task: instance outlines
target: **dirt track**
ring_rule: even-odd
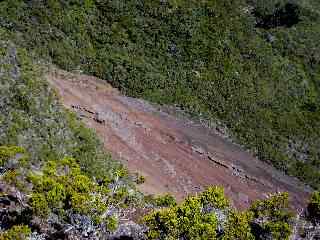
[[[254,158],[250,154],[224,139],[214,132],[202,126],[197,125],[189,121],[178,119],[159,110],[144,101],[123,96],[117,91],[103,81],[90,76],[80,75],[54,70],[48,76],[49,82],[54,86],[61,97],[62,102],[66,107],[75,111],[81,116],[88,127],[94,128],[102,139],[107,150],[111,152],[114,157],[119,159],[128,167],[131,172],[138,172],[145,176],[147,180],[140,188],[143,192],[151,194],[159,194],[169,192],[181,199],[187,195],[201,191],[208,185],[223,185],[227,195],[233,200],[233,204],[238,208],[246,208],[252,200],[263,197],[269,193],[279,191],[288,191],[296,207],[302,207],[308,195],[308,189],[296,180],[286,176],[264,163]]]

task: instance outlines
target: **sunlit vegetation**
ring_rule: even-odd
[[[136,172],[136,177],[135,181],[137,184],[141,184],[145,183],[146,179],[144,176],[137,173]]]
[[[221,207],[222,209],[227,206],[223,204],[228,200],[223,199],[223,190],[218,188],[209,189],[209,190],[201,195],[196,197],[188,197],[182,204],[151,213],[150,215],[146,216],[144,220],[149,228],[148,237],[151,239],[177,239],[181,238],[192,239],[215,239],[216,237],[217,219],[214,213],[205,209],[210,208]],[[222,198],[223,202],[219,202]]]
[[[0,146],[0,165],[2,166],[6,165],[8,160],[14,157],[18,157],[19,161],[21,161],[26,158],[25,153],[25,149],[21,148],[23,147],[11,146]]]
[[[18,225],[13,227],[9,230],[4,232],[5,233],[0,233],[0,240],[24,240],[28,238],[30,236],[31,232],[30,228],[26,226],[20,226]]]
[[[176,206],[176,204],[177,204],[175,199],[172,195],[168,194],[164,194],[166,195],[156,197],[154,200],[155,205],[161,207],[169,207]]]
[[[228,200],[224,195],[223,189],[218,187],[212,187],[198,195],[186,198],[183,203],[159,210],[149,214],[143,219],[149,228],[148,235],[149,239],[210,239],[237,240],[272,239],[289,239],[292,230],[293,220],[293,214],[288,207],[288,195],[284,193],[273,195],[266,199],[254,202],[249,210],[242,212],[238,212],[231,207]]]
[[[0,159],[4,160],[1,167],[11,163],[20,158],[25,160],[16,163],[11,169],[6,171],[0,179],[11,186],[20,189],[27,197],[28,211],[24,211],[28,216],[22,217],[27,222],[22,222],[7,229],[0,234],[0,240],[24,239],[31,234],[30,217],[38,217],[42,219],[46,219],[53,214],[63,219],[74,213],[89,217],[95,225],[100,226],[110,232],[117,230],[118,226],[118,216],[105,214],[110,207],[119,207],[124,208],[131,204],[135,193],[129,193],[127,185],[121,185],[115,190],[114,185],[120,184],[127,175],[127,171],[123,168],[118,169],[112,179],[107,176],[98,182],[81,168],[75,159],[68,157],[58,160],[47,161],[40,169],[30,161],[27,151],[20,147],[12,146],[0,146]],[[155,209],[141,219],[141,223],[149,227],[145,235],[150,239],[178,239],[182,238],[187,240],[196,239],[250,240],[259,239],[290,239],[294,222],[293,214],[289,208],[289,197],[287,193],[279,193],[253,203],[250,208],[242,212],[235,210],[225,196],[223,188],[219,187],[210,187],[206,190],[194,196],[189,196],[181,203],[177,204],[174,198],[169,194],[151,199]],[[319,206],[318,191],[311,196],[308,210],[316,217]],[[2,195],[7,193],[1,191]],[[10,178],[5,177],[10,174]]]
[[[259,237],[264,238],[269,238],[277,240],[288,240],[292,232],[291,225],[293,222],[293,213],[289,209],[289,199],[287,193],[283,193],[274,195],[265,200],[261,200],[257,201],[251,206],[250,211],[253,212],[253,216],[256,229]]]
[[[46,219],[49,215],[54,214],[62,219],[70,213],[75,213],[90,217],[95,224],[103,224],[107,230],[114,231],[118,227],[117,217],[113,215],[106,215],[108,208],[112,206],[118,206],[125,207],[122,203],[127,202],[127,198],[134,197],[135,192],[128,193],[128,187],[123,184],[117,191],[110,186],[113,184],[119,184],[119,181],[123,181],[126,176],[124,170],[119,170],[114,178],[110,179],[106,176],[105,181],[100,181],[99,183],[82,170],[76,160],[69,157],[58,160],[47,161],[40,170],[31,162],[27,160],[27,164],[16,164],[12,169],[5,172],[3,176],[0,176],[1,181],[19,189],[28,196],[27,206],[29,206],[33,216],[37,216],[41,218]],[[26,235],[31,233],[29,228],[17,225],[2,234],[0,239],[10,240],[13,239],[25,239]],[[26,152],[22,147],[10,147],[0,146],[0,158],[11,162],[22,152]],[[5,164],[1,164],[0,166],[5,166]],[[0,194],[6,194],[4,191]]]
[[[253,219],[253,214],[250,212],[239,212],[231,211],[228,217],[228,221],[226,224],[224,232],[222,239],[225,240],[232,240],[236,239],[241,240],[254,240],[255,238],[253,234],[253,232],[251,228],[250,223]]]
[[[105,212],[109,202],[107,195],[110,191],[108,186],[102,185],[100,186],[95,183],[86,175],[82,174],[78,164],[71,158],[66,158],[58,162],[48,162],[44,168],[42,174],[40,175],[31,172],[28,176],[28,180],[33,184],[33,192],[30,199],[30,205],[35,212],[42,215],[47,215],[49,210],[59,213],[68,209],[69,207],[78,213],[88,215],[92,217],[97,221],[101,221],[100,216]]]

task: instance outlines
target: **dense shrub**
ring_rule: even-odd
[[[239,212],[231,208],[223,193],[223,189],[218,187],[212,187],[197,196],[187,198],[183,203],[156,211],[151,213],[143,219],[149,228],[148,237],[152,239],[214,239],[232,240],[236,239],[240,240],[269,239],[289,239],[292,233],[293,215],[289,209],[288,200],[288,194],[284,193],[275,194],[263,200],[256,200],[248,210],[243,212]]]
[[[15,168],[5,173],[0,180],[9,184],[11,189],[18,187],[25,196],[28,208],[21,212],[21,224],[31,224],[26,220],[36,217],[45,220],[49,217],[56,216],[64,221],[68,221],[70,214],[78,214],[92,220],[94,226],[103,227],[103,231],[112,232],[118,229],[119,220],[117,212],[110,211],[114,209],[120,209],[130,206],[137,206],[131,198],[135,196],[123,183],[128,174],[125,168],[118,168],[113,178],[105,177],[98,181],[80,168],[80,164],[73,158],[67,157],[60,160],[49,161],[43,164],[42,168],[37,167],[30,161],[18,163]],[[195,196],[189,196],[179,205],[171,195],[160,196],[147,201],[153,203],[155,210],[143,217],[143,222],[148,228],[147,235],[148,239],[214,239],[230,240],[235,239],[243,240],[258,239],[289,239],[292,232],[293,216],[289,209],[288,194],[284,193],[275,194],[263,200],[257,200],[247,211],[241,212],[232,209],[229,200],[225,197],[223,188],[214,186]],[[0,238],[5,240],[22,239],[31,232],[29,228],[16,225],[1,233]],[[14,146],[10,147],[0,146],[1,155],[5,160],[19,153],[28,154],[23,148]],[[318,218],[319,193],[315,192],[312,196],[308,209],[313,218]],[[7,196],[6,192],[1,192],[2,196]],[[22,216],[27,213],[28,218]]]
[[[161,196],[155,198],[155,204],[160,207],[171,207],[176,205],[176,201],[174,197],[172,195],[168,194]]]
[[[278,194],[275,194],[264,200],[259,200],[252,204],[249,211],[253,212],[253,220],[254,232],[257,238],[261,238],[266,239],[271,238],[277,240],[288,240],[292,232],[293,214],[289,208],[289,201],[287,193],[282,193]]]
[[[0,233],[0,240],[24,240],[28,238],[30,236],[31,232],[30,228],[26,226],[13,226],[12,228],[7,231],[3,232],[5,233]]]
[[[132,207],[136,202],[132,201],[128,201],[129,197],[134,198],[137,193],[132,187],[129,194],[129,187],[126,183],[127,171],[123,168],[119,168],[115,174],[114,178],[104,177],[104,181],[98,181],[80,168],[80,166],[74,158],[68,157],[59,160],[54,160],[44,163],[41,168],[37,167],[31,162],[17,164],[14,169],[6,172],[0,179],[2,186],[6,183],[12,191],[17,187],[21,191],[17,196],[25,196],[19,200],[23,201],[22,206],[27,208],[18,212],[21,212],[21,218],[19,223],[30,224],[30,222],[23,222],[27,219],[32,218],[39,218],[45,220],[54,214],[61,221],[70,221],[67,217],[76,214],[80,216],[84,216],[92,221],[95,226],[99,226],[108,231],[115,231],[118,227],[118,212],[113,210],[112,214],[107,214],[108,209],[121,209],[125,207]],[[20,231],[28,229],[17,226],[0,235],[0,239],[8,240],[15,239],[8,236],[21,236]],[[0,146],[1,156],[12,156],[18,151],[27,154],[23,148],[12,146],[13,147]],[[6,196],[13,193],[2,192],[8,188],[0,189],[0,196]],[[113,186],[119,186],[115,190]],[[26,239],[22,237],[16,239]],[[23,215],[27,214],[28,218]],[[12,221],[12,225],[16,222]],[[15,197],[10,198],[15,199]]]
[[[23,148],[14,146],[9,147],[7,146],[0,146],[0,166],[1,166],[5,165],[7,161],[11,158],[15,157],[19,154],[25,154],[25,150]]]
[[[254,240],[255,238],[252,232],[250,224],[253,220],[253,216],[251,212],[246,212],[240,213],[233,211],[231,211],[228,217],[227,223],[225,227],[224,234],[222,238],[224,240],[235,240],[233,239],[242,240]]]
[[[72,113],[67,112],[61,108],[56,97],[46,82],[41,79],[42,69],[33,63],[34,59],[48,61],[68,70],[79,69],[107,80],[128,95],[145,98],[163,104],[174,104],[195,115],[202,113],[208,120],[219,121],[229,129],[233,137],[253,151],[260,158],[316,187],[320,185],[320,138],[320,57],[319,53],[320,39],[320,3],[314,0],[292,0],[186,1],[121,0],[117,1],[87,0],[83,1],[63,0],[55,1],[3,0],[0,4],[0,145],[25,147],[29,153],[28,157],[20,147],[0,147],[0,166],[10,165],[0,180],[28,192],[29,203],[34,215],[44,218],[51,212],[63,217],[66,211],[88,215],[98,224],[103,220],[108,231],[114,231],[117,226],[117,216],[103,216],[107,206],[125,207],[129,202],[125,169],[102,150],[102,145],[93,132],[85,128]],[[144,221],[149,227],[148,237],[152,239],[213,239],[220,237],[227,239],[288,239],[291,232],[292,215],[288,208],[288,195],[280,194],[255,202],[247,212],[238,212],[231,210],[221,188],[213,187],[195,197],[188,197],[183,203],[176,205],[171,197],[158,198],[159,204],[170,206],[146,215]],[[30,233],[30,228],[23,226],[15,226],[0,234],[0,240],[25,239]],[[319,193],[315,192],[312,197],[308,209],[312,217],[319,218]]]
[[[30,204],[36,215],[44,216],[45,217],[50,211],[57,214],[63,215],[65,211],[72,210],[73,212],[89,216],[93,219],[98,222],[102,221],[101,217],[107,209],[108,205],[113,201],[110,200],[114,197],[117,204],[121,203],[128,195],[127,191],[124,186],[121,195],[117,191],[113,196],[109,189],[109,185],[97,184],[82,172],[79,166],[73,158],[66,158],[59,161],[51,161],[46,164],[40,175],[34,172],[30,172],[27,178],[33,185],[32,194],[30,200]]]
[[[150,214],[145,217],[144,221],[149,228],[148,237],[151,239],[177,239],[181,238],[188,239],[216,239],[217,220],[216,215],[208,209],[213,208],[220,208],[224,209],[228,206],[226,203],[227,201],[223,194],[223,189],[216,187],[214,187],[197,196],[193,197],[187,197],[184,202],[176,206],[174,205],[168,208],[163,209]],[[222,204],[217,201],[222,200]]]
[[[118,227],[118,221],[116,217],[114,216],[110,217],[107,219],[107,225],[106,225],[108,230],[112,232],[113,231],[115,231]]]

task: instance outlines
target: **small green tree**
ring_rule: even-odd
[[[107,230],[112,232],[116,230],[118,227],[118,220],[116,216],[111,216],[107,219],[106,224],[106,226]]]
[[[216,239],[217,222],[217,218],[214,212],[206,209],[215,208],[224,209],[229,206],[229,202],[224,196],[224,192],[222,188],[218,187],[210,187],[204,192],[196,196],[186,198],[184,202],[179,205],[157,211],[145,216],[144,221],[149,228],[148,235],[149,239],[177,239],[181,238],[186,239],[194,239],[199,240]]]
[[[199,196],[203,204],[209,204],[216,208],[221,209],[223,209],[227,208],[230,204],[229,200],[225,197],[224,193],[224,189],[221,187],[215,186],[211,186]]]
[[[248,211],[249,212],[239,212],[231,211],[228,217],[224,232],[223,240],[253,240],[255,239],[252,233],[251,232],[250,222],[252,221],[253,216],[252,212]]]
[[[59,161],[49,161],[43,168],[42,174],[31,171],[27,177],[27,179],[33,186],[31,197],[29,203],[34,214],[45,218],[51,211],[60,214],[67,210],[71,210],[78,213],[89,215],[97,222],[105,220],[101,218],[111,200],[118,202],[123,202],[128,190],[124,187],[119,188],[118,192],[113,196],[109,195],[108,183],[99,185],[89,177],[85,175],[74,158],[65,158]]]
[[[167,195],[157,197],[156,199],[155,197],[155,204],[160,207],[169,207],[176,206],[176,204],[177,204],[175,199],[172,195],[168,194],[165,194]]]
[[[293,213],[289,209],[289,198],[288,193],[280,193],[271,196],[264,200],[259,200],[253,203],[250,209],[253,214],[253,219],[252,224],[254,224],[260,228],[260,231],[254,231],[254,235],[260,239],[262,239],[270,237],[275,240],[288,240],[292,232],[291,226],[293,219]]]

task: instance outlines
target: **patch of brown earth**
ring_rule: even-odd
[[[116,158],[120,159],[132,172],[138,172],[146,177],[147,182],[140,186],[141,191],[150,194],[161,194],[169,192],[180,200],[189,194],[194,194],[205,189],[208,185],[220,185],[224,187],[227,195],[232,199],[234,205],[238,208],[246,208],[255,199],[262,198],[268,194],[279,191],[288,191],[296,207],[302,207],[309,193],[308,189],[295,179],[287,176],[253,157],[247,152],[226,140],[211,130],[188,121],[179,119],[163,112],[144,101],[124,96],[105,82],[94,77],[77,74],[73,74],[58,70],[53,70],[48,75],[48,79],[60,96],[63,104],[68,108],[78,113],[88,127],[95,129],[103,141],[106,149]]]

